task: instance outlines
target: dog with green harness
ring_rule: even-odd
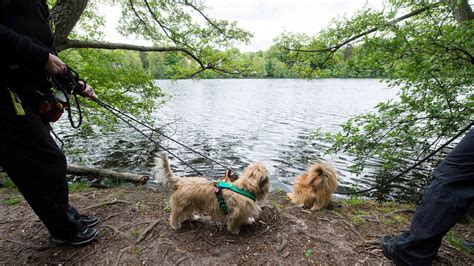
[[[265,165],[261,162],[257,162],[247,166],[237,180],[231,183],[213,181],[202,177],[178,177],[174,175],[171,169],[168,158],[165,154],[161,154],[155,161],[155,178],[158,183],[166,182],[172,191],[170,198],[171,215],[170,220],[170,224],[173,229],[179,229],[183,221],[189,220],[194,218],[198,215],[208,215],[217,222],[227,224],[228,231],[232,234],[239,234],[241,225],[244,224],[251,224],[259,216],[260,210],[259,202],[263,200],[269,192],[270,184],[269,173]]]

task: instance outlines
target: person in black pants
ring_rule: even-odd
[[[98,218],[82,215],[69,205],[68,194],[68,185],[66,179],[66,157],[50,136],[50,126],[44,115],[40,114],[39,107],[43,100],[44,95],[51,95],[51,85],[46,78],[50,75],[58,75],[66,70],[66,66],[56,55],[53,43],[53,37],[49,24],[49,11],[45,0],[0,0],[0,161],[0,165],[15,184],[26,200],[50,232],[53,242],[77,245],[89,243],[98,236],[99,230],[92,228],[99,222]],[[97,98],[90,87],[82,83],[84,97]]]
[[[441,244],[442,239],[447,233],[463,216],[471,205],[474,199],[474,129],[471,129],[461,141],[447,156],[433,173],[431,182],[427,187],[413,217],[410,230],[395,237],[388,235],[382,236],[381,241],[382,250],[385,256],[394,261],[399,265],[431,265],[436,255]]]

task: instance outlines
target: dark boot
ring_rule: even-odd
[[[95,240],[99,235],[99,231],[96,229],[90,228],[85,226],[76,234],[75,234],[68,236],[53,236],[52,238],[52,242],[56,244],[67,244],[76,246],[88,244]]]

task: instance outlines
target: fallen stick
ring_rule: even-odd
[[[145,184],[150,178],[147,176],[131,173],[111,171],[112,170],[95,169],[82,166],[74,165],[67,165],[67,173],[70,174],[80,176],[88,176],[97,178],[101,179],[108,178],[113,178],[118,179],[136,184],[141,185]]]

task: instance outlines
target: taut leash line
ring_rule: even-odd
[[[94,99],[92,100],[95,101],[95,102],[121,120],[138,132],[144,136],[149,140],[176,158],[185,165],[194,171],[199,175],[204,176],[202,173],[193,167],[177,156],[172,152],[171,151],[160,144],[145,133],[132,124],[124,118],[116,113],[116,111],[111,108],[106,104],[101,101]]]
[[[208,157],[200,152],[174,139],[166,135],[150,126],[145,123],[142,122],[130,115],[98,99],[96,99],[92,101],[94,101],[103,107],[107,109],[112,110],[121,115],[126,117],[131,120],[156,133],[165,138],[197,154],[211,162],[223,167],[224,169],[233,170],[221,163],[213,159]]]
[[[464,128],[452,138],[435,150],[418,162],[413,165],[394,177],[386,181],[379,185],[366,189],[360,191],[350,192],[336,192],[337,194],[348,195],[352,195],[361,194],[374,190],[382,188],[409,172],[433,156],[448,145],[467,131],[474,125],[474,121],[471,122],[471,123]]]

